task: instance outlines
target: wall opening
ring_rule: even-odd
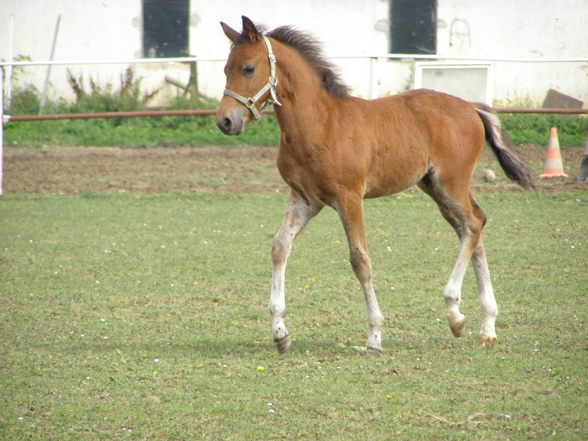
[[[437,16],[437,0],[390,0],[390,50],[392,53],[415,54],[436,54]]]
[[[147,58],[155,58],[178,57],[187,56],[189,52],[189,0],[143,0],[143,56]]]

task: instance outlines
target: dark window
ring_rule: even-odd
[[[390,0],[391,48],[391,53],[416,54],[436,54],[437,1],[436,0]]]
[[[188,55],[189,17],[189,0],[143,0],[143,55],[148,58],[161,57],[179,57]]]

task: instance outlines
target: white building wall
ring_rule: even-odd
[[[100,59],[132,59],[141,56],[141,0],[99,0],[0,0],[0,58],[7,61],[10,51],[10,29],[11,15],[14,32],[12,53],[14,58],[21,56],[28,57],[35,61],[44,61],[49,59],[58,18],[60,16],[59,25],[54,53],[54,60],[69,60],[90,61]],[[83,72],[87,90],[91,78],[98,84],[114,84],[118,86],[120,74],[127,66],[100,66],[90,67],[70,66],[53,66],[51,70],[49,94],[50,99],[70,99],[74,96],[67,82],[66,70],[69,69],[77,76]],[[14,86],[18,87],[27,84],[32,84],[42,92],[47,66],[16,68],[14,72],[15,78]]]
[[[498,57],[588,57],[588,1],[584,0],[457,0],[438,0],[437,53],[449,56]],[[191,0],[190,54],[205,57],[227,56],[229,44],[218,24],[221,20],[236,28],[240,27],[242,15],[247,15],[256,23],[263,23],[270,29],[285,24],[293,24],[299,29],[309,31],[321,41],[328,55],[370,55],[388,53],[388,24],[389,2],[385,0],[243,0],[203,1]],[[7,59],[9,52],[10,15],[14,17],[14,56],[23,55],[38,61],[48,59],[57,16],[62,15],[55,53],[55,60],[133,59],[142,57],[142,0],[0,0],[0,58]],[[588,102],[588,63],[550,64],[494,63],[494,98],[502,104],[541,103],[548,88],[554,88]],[[376,65],[378,91],[380,95],[400,92],[413,87],[413,62],[392,62],[380,60]],[[144,77],[143,85],[148,91],[163,87],[161,97],[177,90],[163,82],[166,74],[186,84],[189,77],[189,66],[185,64],[165,63],[160,65],[144,65],[137,68],[138,75]],[[336,60],[344,79],[357,94],[368,98],[370,91],[369,60]],[[198,65],[200,90],[206,95],[219,98],[224,87],[223,62],[202,62]],[[118,88],[120,74],[128,65],[69,66],[75,74],[85,73],[86,85],[90,76],[100,84],[110,83]],[[72,94],[66,80],[66,67],[52,67],[50,97],[72,99]],[[41,91],[47,67],[19,69],[16,84],[32,83]]]
[[[141,46],[140,20],[141,0],[124,0],[120,1],[110,0],[0,0],[0,56],[5,59],[8,53],[9,25],[10,15],[14,16],[14,53],[31,56],[37,60],[45,60],[49,58],[57,16],[62,15],[55,55],[55,59],[66,59],[87,60],[118,57],[123,58],[133,58],[141,55],[137,51]]]
[[[588,58],[588,0],[493,0],[439,0],[437,42],[438,53],[447,55],[498,58]],[[541,104],[548,89],[553,88],[582,100],[588,108],[588,63],[541,63],[537,64],[515,63],[494,63],[494,84],[495,100],[505,105]]]
[[[0,58],[6,60],[10,51],[10,17],[13,16],[14,29],[13,56],[26,56],[36,61],[48,60],[57,19],[60,14],[61,18],[54,60],[109,60],[142,58],[142,0],[0,0]],[[289,0],[226,0],[222,2],[204,2],[193,0],[191,4],[190,35],[190,54],[202,57],[226,57],[230,46],[218,23],[222,20],[237,28],[241,27],[241,15],[248,15],[257,23],[266,25],[270,29],[285,24],[295,24],[300,30],[308,30],[324,42],[325,51],[332,54],[362,53],[373,51],[383,53],[387,51],[388,38],[386,32],[378,32],[373,28],[378,20],[387,20],[388,2],[384,0],[341,0],[301,1],[296,4]],[[106,65],[102,66],[54,66],[51,70],[50,98],[72,99],[73,95],[66,79],[66,69],[70,70],[77,76],[83,73],[87,87],[90,78],[101,84],[110,84],[118,88],[121,73],[126,69],[127,65]],[[136,69],[139,76],[143,77],[143,86],[148,91],[163,87],[159,95],[164,97],[177,91],[164,83],[166,74],[186,84],[189,78],[189,66],[185,64],[165,63],[159,65],[138,65]],[[207,95],[220,98],[224,85],[223,62],[203,62],[198,65],[200,90]],[[16,86],[28,83],[42,90],[47,67],[28,67],[17,69]],[[363,83],[364,62],[344,63],[343,76],[353,84]]]
[[[485,0],[440,0],[438,6],[438,52],[442,54],[482,57],[500,57],[559,58],[588,56],[588,2],[584,0],[495,0],[490,2]]]
[[[199,8],[198,2],[192,1],[192,17],[198,16],[198,24],[191,29],[191,47],[194,54],[205,56],[227,55],[231,45],[218,24],[222,21],[237,29],[241,29],[241,15],[246,15],[257,24],[261,24],[270,29],[283,25],[293,25],[298,29],[309,32],[322,42],[325,53],[331,55],[386,53],[388,49],[388,33],[376,30],[383,22],[386,28],[389,6],[387,0],[323,0],[319,1],[261,0],[225,0]],[[354,88],[355,92],[367,96],[369,92],[368,60],[335,60],[345,81]],[[214,96],[219,96],[224,87],[223,63],[204,65],[202,63],[199,67],[201,88]]]

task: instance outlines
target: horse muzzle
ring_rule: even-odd
[[[217,113],[217,126],[225,135],[240,135],[244,130],[246,122],[247,124],[248,109],[238,106],[239,107],[234,107],[226,111],[222,111],[222,107]]]

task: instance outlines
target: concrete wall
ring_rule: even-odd
[[[26,56],[35,61],[49,60],[58,16],[61,16],[54,57],[55,60],[131,59],[141,56],[141,0],[102,0],[78,0],[74,1],[62,0],[0,0],[0,58],[7,60],[10,50],[10,18],[12,14],[14,30],[13,57]],[[70,69],[77,75],[83,72],[87,85],[91,76],[98,84],[113,83],[118,85],[120,74],[127,66],[111,66],[80,68],[79,66],[54,66],[51,70],[50,98],[55,99],[63,98],[70,99],[74,97],[66,79],[66,69]],[[15,68],[15,88],[24,84],[32,84],[40,91],[42,90],[47,67]]]
[[[437,53],[450,56],[501,57],[588,57],[588,0],[493,0],[438,0]],[[227,0],[211,2],[200,2],[192,0],[190,23],[190,53],[204,57],[226,56],[230,46],[219,25],[221,20],[239,29],[242,13],[271,29],[283,24],[293,24],[301,30],[308,30],[322,41],[326,53],[330,55],[364,54],[366,55],[388,53],[388,24],[389,4],[387,0],[301,0],[294,2],[287,0]],[[142,57],[142,0],[0,0],[0,58],[7,59],[9,51],[9,16],[14,15],[14,56],[24,55],[36,60],[48,60],[57,15],[61,14],[61,23],[55,54],[55,60],[130,59]],[[588,102],[588,63],[535,64],[494,63],[494,99],[502,104],[540,104],[548,88],[554,88]],[[378,91],[380,95],[399,92],[412,87],[414,66],[412,62],[392,62],[380,60],[376,65]],[[167,75],[187,84],[190,68],[185,64],[165,63],[138,67],[138,74],[144,78],[142,85],[147,91],[163,87],[160,97],[178,92],[174,87],[166,86],[163,78]],[[336,60],[343,77],[357,94],[367,97],[370,93],[369,60]],[[223,62],[203,62],[198,65],[200,89],[204,94],[219,98],[224,86]],[[97,66],[69,66],[72,71],[103,84],[108,82],[118,88],[120,74],[128,65]],[[72,94],[66,80],[65,67],[53,67],[51,75],[51,98],[72,99]],[[19,69],[15,84],[32,83],[41,91],[46,67]]]
[[[496,0],[491,2],[483,0],[439,0],[437,46],[440,54],[480,57],[545,58],[588,58],[588,0]],[[583,100],[588,107],[588,63],[551,64],[494,63],[494,82],[495,100],[508,104],[524,103],[529,101],[540,104],[549,88],[554,88]]]

